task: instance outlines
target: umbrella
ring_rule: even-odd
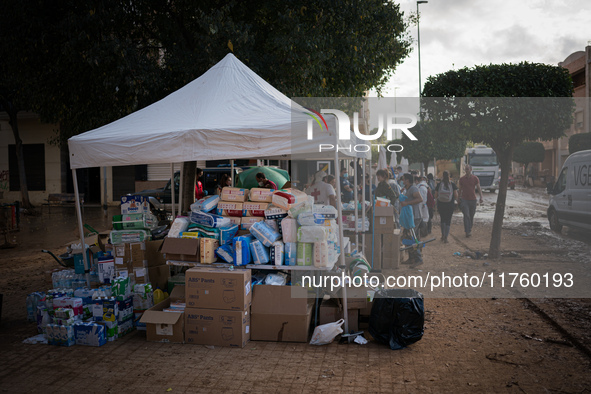
[[[267,179],[273,181],[277,186],[279,188],[283,187],[284,184],[290,180],[289,173],[285,170],[273,167],[252,167],[241,172],[238,176],[236,186],[243,188],[252,188],[259,187],[256,178],[256,174],[260,172],[264,173]]]

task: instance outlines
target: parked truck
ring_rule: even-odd
[[[480,179],[480,185],[482,190],[488,190],[492,193],[495,193],[499,186],[501,171],[496,154],[492,148],[482,145],[478,145],[471,148],[467,148],[461,164],[460,172],[460,176],[465,175],[464,164],[468,164],[472,166],[472,172]]]

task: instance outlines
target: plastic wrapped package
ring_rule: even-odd
[[[272,200],[273,205],[277,206],[286,210],[288,210],[292,207],[307,201],[309,197],[305,193],[296,189],[281,189],[273,193]]]
[[[298,228],[297,235],[297,241],[300,242],[311,243],[318,242],[327,241],[329,236],[330,231],[330,227],[322,226],[302,226]]]
[[[239,202],[232,202],[222,201],[218,203],[216,211],[217,215],[224,216],[241,217],[245,216],[243,207],[245,203]]]
[[[313,201],[313,197],[309,197],[312,198],[303,202],[299,204],[292,206],[288,211],[288,215],[289,217],[297,219],[299,215],[305,212],[312,212]]]
[[[388,289],[378,291],[375,295],[369,321],[369,333],[379,342],[388,345],[393,350],[398,350],[418,341],[422,338],[424,330],[424,308],[423,295],[415,290],[411,289]]]
[[[336,219],[338,215],[338,212],[336,208],[330,205],[314,204],[312,207],[312,213],[319,215],[320,215],[325,219]]]
[[[272,243],[282,238],[278,231],[275,230],[268,226],[263,220],[259,222],[255,223],[251,226],[250,230],[251,234],[255,236],[265,247],[270,247]]]
[[[240,230],[249,230],[252,226],[254,224],[258,222],[260,222],[264,220],[264,218],[258,217],[242,217],[241,220]]]
[[[335,264],[330,262],[329,257],[329,249],[328,242],[325,241],[321,242],[315,242],[313,248],[313,263],[315,267],[320,268],[331,268]]]
[[[216,256],[215,251],[219,246],[218,240],[210,238],[200,238],[200,264],[211,264],[216,261]]]
[[[249,197],[250,201],[257,202],[265,202],[269,203],[272,201],[272,197],[274,190],[275,189],[261,188],[251,188],[250,190]]]
[[[297,242],[297,229],[298,227],[296,219],[290,218],[284,218],[281,222],[283,241],[287,243],[292,243]]]
[[[197,224],[216,228],[221,227],[228,226],[231,224],[230,220],[221,216],[204,212],[199,211],[195,212],[192,212],[190,218],[191,222]]]
[[[297,242],[297,255],[296,260],[298,266],[311,266],[313,258],[313,249],[314,243],[309,243]]]
[[[291,243],[285,243],[284,246],[284,253],[285,265],[289,266],[293,266],[297,265],[297,244],[298,243],[295,242]]]
[[[250,243],[254,240],[254,236],[250,235],[239,236],[234,238],[234,265],[239,266],[249,264],[251,260],[250,247]]]
[[[181,233],[186,231],[190,223],[190,221],[188,217],[176,217],[173,222],[169,231],[168,236],[168,237],[173,238],[179,238]]]
[[[233,244],[224,244],[222,245],[216,249],[215,254],[226,263],[234,264],[234,249],[232,245]]]
[[[280,272],[276,272],[278,273],[271,273],[267,275],[266,276],[264,282],[265,285],[269,285],[284,286],[287,284],[287,274]]]
[[[337,222],[333,219],[330,219],[323,214],[318,214],[310,212],[303,212],[298,216],[297,221],[299,225],[306,226],[331,226],[332,222]]]
[[[268,248],[263,245],[257,238],[249,244],[252,261],[255,264],[268,264],[270,260],[269,252]]]
[[[267,225],[275,231],[276,231],[280,234],[281,234],[280,227],[277,220],[273,219],[265,219],[264,222]]]
[[[243,204],[243,216],[250,216],[265,217],[265,211],[268,207],[270,203],[262,202],[246,202],[244,203]]]
[[[281,241],[276,241],[271,245],[270,250],[270,260],[273,265],[275,265],[279,266],[284,264],[284,243]]]
[[[270,204],[264,212],[266,220],[267,219],[280,219],[285,217],[288,216],[288,211],[282,208],[276,206],[272,204]]]
[[[219,241],[220,245],[231,243],[239,229],[239,226],[234,224],[217,228],[212,228],[212,227],[194,224],[191,224],[189,230],[197,233],[199,238],[210,238],[215,239]]]
[[[243,202],[247,200],[249,194],[249,190],[240,188],[232,187],[225,187],[222,189],[221,200],[224,201],[230,201]]]
[[[218,204],[220,199],[218,195],[213,195],[211,196],[207,196],[198,200],[190,206],[191,211],[198,211],[209,212],[216,208]]]

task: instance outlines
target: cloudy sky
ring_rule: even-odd
[[[536,62],[556,65],[573,52],[583,50],[587,45],[591,45],[591,0],[430,0],[427,4],[420,4],[421,65],[422,83],[431,75],[435,75],[453,69],[493,63],[517,63],[523,61]],[[410,30],[414,41],[413,52],[396,71],[382,95],[391,97],[418,97],[418,81],[417,30],[416,24]],[[412,12],[416,12],[416,0],[398,0],[406,17]]]

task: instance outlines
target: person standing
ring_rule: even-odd
[[[478,176],[472,175],[472,167],[468,164],[464,166],[465,171],[465,175],[459,179],[459,197],[460,199],[459,206],[463,214],[464,229],[467,238],[471,236],[477,201],[476,192],[478,192],[480,198],[479,203],[483,204],[483,197]]]
[[[351,202],[354,198],[354,191],[352,186],[348,179],[347,169],[344,166],[340,171],[340,176],[341,196],[342,194],[341,200],[343,203],[347,203]]]
[[[429,219],[429,212],[427,204],[429,191],[428,186],[421,176],[415,175],[414,178],[414,182],[418,189],[422,199],[422,203],[419,204],[420,214],[421,212],[422,222],[420,228],[420,232],[422,237],[426,237],[429,233],[428,229]]]
[[[454,207],[458,197],[458,187],[450,180],[449,171],[445,170],[443,173],[443,177],[441,182],[436,185],[434,196],[437,203],[437,209],[440,215],[441,227],[441,235],[442,233],[441,241],[448,244],[448,239]]]
[[[196,170],[196,176],[195,195],[195,199],[196,201],[202,198],[206,195],[206,193],[203,189],[203,185],[200,179],[203,175],[203,171],[202,169],[197,167]]]
[[[381,169],[377,171],[376,176],[378,181],[378,185],[374,193],[376,197],[381,197],[386,198],[390,201],[391,205],[396,206],[396,203],[400,194],[400,190],[397,184],[389,179],[388,171]]]
[[[260,172],[256,174],[256,178],[259,187],[277,190],[278,188],[276,184],[272,181],[267,179],[264,173]]]
[[[314,197],[314,204],[320,204],[331,205],[336,208],[336,193],[334,187],[330,184],[323,180],[328,177],[325,171],[320,171],[315,174],[314,183],[306,190],[305,193]]]
[[[232,179],[230,175],[228,174],[223,174],[220,180],[216,190],[216,195],[220,195],[220,197],[222,193],[222,189],[225,187],[231,187],[232,183]]]
[[[400,202],[400,207],[412,206],[414,221],[414,232],[416,240],[420,240],[419,228],[422,222],[422,216],[420,210],[420,205],[423,201],[418,188],[414,184],[413,175],[406,173],[403,176],[404,187],[406,191],[405,194],[406,199]],[[409,250],[409,260],[404,264],[411,264],[411,268],[414,268],[423,264],[423,261],[420,248],[413,248]],[[414,238],[410,233],[410,229],[405,228],[403,234],[403,238],[410,239]]]

